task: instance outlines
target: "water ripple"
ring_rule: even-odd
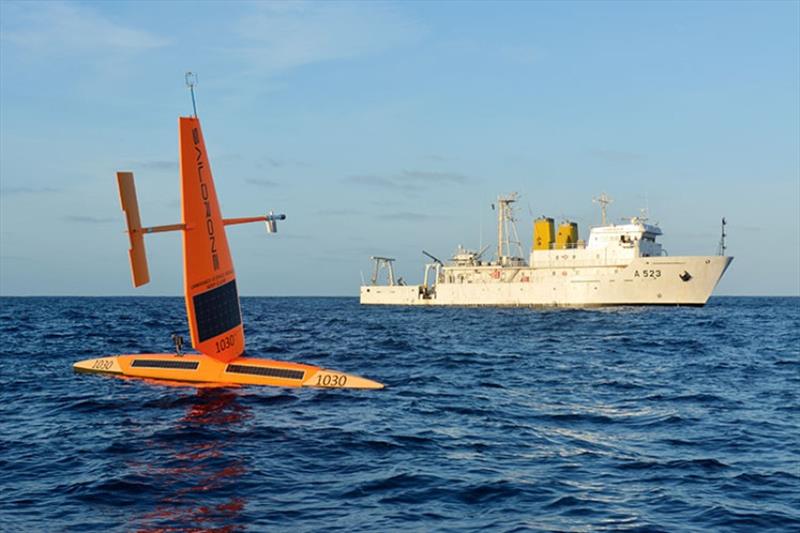
[[[701,531],[800,530],[800,298],[714,298],[705,308],[513,309],[428,309],[361,307],[349,298],[243,298],[249,355],[312,363],[371,376],[389,385],[383,392],[279,389],[166,387],[138,381],[72,374],[74,360],[111,354],[170,350],[172,332],[187,335],[180,298],[2,298],[0,302],[0,397],[0,522],[3,530],[120,531],[511,531]]]

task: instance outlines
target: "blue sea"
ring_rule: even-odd
[[[188,335],[182,298],[2,298],[0,308],[0,531],[293,531],[800,531],[800,298],[715,298],[703,308],[512,309],[360,307],[356,298],[243,298],[242,303],[249,355],[315,364],[372,378],[388,385],[381,391],[293,389],[168,387],[135,380],[73,373],[71,366],[77,360],[119,353],[172,351],[171,333]]]

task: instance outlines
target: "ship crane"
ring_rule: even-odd
[[[424,250],[422,250],[423,255],[427,256],[428,257],[434,261],[436,263],[443,266],[444,264],[443,262],[431,254],[427,252]]]
[[[435,284],[439,279],[441,268],[445,266],[441,260],[422,249],[423,254],[433,260],[434,262],[425,265],[423,278],[422,291],[425,298],[430,298]],[[434,283],[429,283],[430,275],[432,269],[434,272]]]
[[[376,256],[372,256],[370,259],[374,261],[375,263],[371,280],[373,286],[377,284],[380,271],[385,267],[387,271],[388,283],[389,287],[396,285],[393,265],[395,258]]]

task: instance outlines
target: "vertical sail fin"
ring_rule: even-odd
[[[193,347],[202,353],[223,361],[229,361],[244,353],[245,341],[234,270],[199,120],[195,117],[180,117],[179,122],[180,162],[182,209],[182,222],[186,225],[183,233],[184,287],[187,314]]]
[[[142,229],[134,181],[133,172],[117,172],[117,178],[120,197],[121,207],[125,214],[128,234],[130,243],[129,256],[133,285],[138,287],[149,282],[149,273],[144,242],[144,235]]]

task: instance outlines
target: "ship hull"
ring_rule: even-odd
[[[731,256],[695,256],[663,257],[639,257],[625,265],[608,265],[596,266],[566,262],[562,265],[507,267],[449,267],[444,270],[443,278],[432,290],[420,285],[410,286],[361,286],[360,303],[368,305],[488,306],[535,307],[574,307],[640,305],[674,305],[701,306],[705,304],[732,260]]]

